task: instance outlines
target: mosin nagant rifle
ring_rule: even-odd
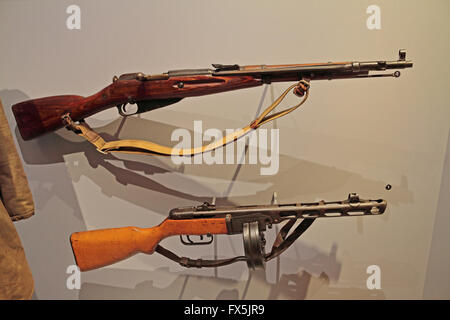
[[[210,204],[206,202],[201,205],[193,207],[184,207],[172,209],[168,217],[160,225],[149,228],[127,227],[78,232],[71,235],[70,239],[76,262],[82,272],[109,265],[128,258],[138,253],[150,254],[157,252],[185,267],[218,267],[245,260],[250,269],[263,268],[266,262],[278,256],[288,248],[302,234],[306,231],[316,218],[373,215],[384,214],[387,204],[385,200],[362,200],[357,194],[353,193],[345,201],[328,202],[322,201],[310,203],[277,204],[275,195],[271,205],[233,206],[216,206],[214,202]],[[231,235],[242,234],[244,247],[245,255],[226,259],[213,260],[193,259],[181,257],[159,245],[163,239],[172,236],[180,236],[182,243],[188,245],[207,244],[211,243],[214,234],[226,234]],[[264,231],[273,225],[285,222],[278,232],[270,253],[265,253],[265,244]],[[194,241],[188,236],[201,235],[200,241]],[[293,226],[299,219],[303,219],[294,229]]]
[[[30,100],[13,105],[12,109],[22,138],[28,140],[49,132],[65,127],[84,137],[103,153],[116,152],[138,153],[164,155],[191,155],[212,150],[233,141],[264,124],[295,110],[305,101],[308,96],[311,80],[356,79],[380,77],[400,77],[400,71],[376,73],[378,71],[409,68],[414,64],[406,59],[406,50],[400,50],[398,61],[337,62],[281,65],[252,65],[246,66],[213,64],[213,69],[193,69],[177,70],[155,75],[146,75],[142,73],[129,73],[113,78],[113,83],[97,93],[87,97],[75,95],[62,95]],[[246,127],[226,136],[221,140],[199,148],[185,149],[176,149],[141,140],[132,140],[106,141],[86,124],[84,119],[108,108],[117,107],[120,115],[125,116],[149,111],[176,103],[187,97],[199,96],[259,86],[267,83],[295,81],[279,98]],[[271,113],[291,90],[298,96],[305,97],[297,105],[275,113]],[[130,112],[126,104],[137,104],[135,112]]]

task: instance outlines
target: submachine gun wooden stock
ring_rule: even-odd
[[[81,271],[91,270],[115,263],[139,253],[151,254],[157,252],[185,267],[218,267],[245,260],[250,269],[263,268],[266,262],[278,256],[288,248],[317,218],[371,215],[384,214],[387,204],[385,200],[362,200],[357,194],[353,193],[345,201],[328,202],[322,201],[310,203],[277,204],[275,193],[271,205],[231,206],[216,206],[214,202],[210,204],[206,202],[201,205],[193,207],[184,207],[172,209],[168,217],[160,225],[149,228],[126,227],[79,232],[72,234],[70,239],[76,262]],[[214,234],[226,234],[231,235],[242,234],[244,247],[245,255],[226,259],[214,260],[192,259],[179,256],[159,245],[164,238],[172,236],[180,236],[182,243],[186,245],[208,244],[212,242]],[[270,252],[265,253],[265,244],[264,231],[273,225],[285,222],[278,233],[275,241]],[[189,237],[194,235],[201,236],[200,241],[196,242]],[[294,229],[293,226],[299,219],[303,219]]]

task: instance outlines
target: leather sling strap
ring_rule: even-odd
[[[292,219],[285,224],[278,234],[270,253],[266,255],[265,260],[268,261],[278,256],[282,253],[294,243],[312,224],[315,220],[315,218],[309,218],[303,220],[294,230],[290,235],[286,237],[289,231],[293,226],[296,220],[297,219]]]
[[[240,256],[232,258],[213,260],[196,259],[192,259],[185,257],[180,257],[171,251],[165,248],[160,245],[156,245],[155,251],[169,259],[178,263],[182,266],[187,268],[194,267],[200,268],[205,267],[218,267],[230,264],[236,262],[241,261],[245,261],[248,259],[244,256]]]
[[[157,144],[153,142],[141,140],[126,140],[106,141],[84,121],[77,123],[73,122],[69,114],[64,115],[62,119],[67,129],[73,131],[88,141],[96,147],[99,152],[106,154],[112,152],[170,156],[174,155],[183,156],[191,156],[213,150],[236,140],[242,137],[266,123],[281,117],[293,111],[299,107],[307,100],[309,93],[309,82],[305,80],[301,80],[300,82],[292,85],[287,89],[266,109],[253,121],[249,125],[237,130],[232,133],[227,135],[221,139],[200,147],[186,149],[174,148]],[[296,90],[300,86],[306,88],[304,98],[296,105],[276,113],[269,115],[282,101],[292,89]]]

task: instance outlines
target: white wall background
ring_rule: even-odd
[[[25,166],[36,204],[36,214],[33,218],[16,223],[35,279],[37,299],[141,298],[146,299],[301,299],[305,298],[414,299],[431,296],[450,298],[448,268],[437,268],[427,274],[431,263],[440,264],[436,255],[448,253],[448,236],[441,226],[438,237],[441,250],[431,250],[439,194],[440,212],[449,211],[440,188],[445,186],[442,175],[449,134],[449,43],[448,1],[102,1],[4,1],[0,2],[0,93]],[[400,48],[407,49],[408,57],[414,61],[414,68],[404,71],[400,78],[313,82],[310,99],[300,110],[267,126],[280,128],[280,169],[276,176],[260,176],[260,165],[175,166],[169,158],[124,155],[106,156],[96,152],[93,147],[64,129],[27,142],[20,139],[10,106],[26,99],[63,94],[91,95],[109,84],[113,75],[140,71],[152,74],[176,69],[208,67],[211,63],[276,64],[360,60],[395,59]],[[357,192],[364,198],[385,198],[389,208],[383,216],[319,220],[279,260],[268,263],[266,274],[258,273],[250,277],[244,263],[211,270],[187,270],[158,255],[139,255],[111,266],[82,274],[81,290],[68,290],[66,268],[74,262],[69,242],[70,233],[90,229],[127,226],[149,227],[162,222],[172,207],[194,205],[215,195],[218,203],[252,204],[269,202],[275,190],[281,203],[344,199],[349,192]],[[119,138],[144,138],[170,145],[170,134],[177,127],[192,129],[194,120],[203,120],[204,128],[239,128],[252,120],[264,92],[263,87],[183,100],[176,105],[125,120]],[[213,247],[185,248],[176,238],[164,240],[164,245],[176,252],[198,257],[229,256],[243,253],[240,236],[220,236]],[[120,123],[116,110],[108,110],[87,120],[106,136],[115,134]],[[367,7],[373,3],[381,7],[381,31],[366,28]],[[381,290],[368,290],[366,268],[375,264],[381,267],[382,285]],[[81,30],[68,30],[66,7],[76,3],[81,9]],[[288,85],[278,83],[268,89],[263,106],[270,104],[271,94],[278,96]]]

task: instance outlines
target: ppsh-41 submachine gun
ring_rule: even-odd
[[[317,218],[355,216],[384,214],[387,204],[385,200],[362,200],[357,194],[353,193],[344,201],[326,202],[277,204],[275,193],[271,205],[229,206],[217,206],[213,203],[206,202],[199,206],[175,208],[171,210],[168,217],[158,226],[148,228],[126,227],[79,232],[72,234],[70,239],[76,262],[81,271],[91,270],[115,263],[130,257],[137,253],[151,254],[157,252],[185,267],[218,267],[244,260],[251,269],[264,267],[266,262],[278,256],[294,243],[296,239],[302,235]],[[244,247],[245,255],[231,258],[214,260],[194,259],[179,256],[163,247],[159,244],[164,238],[172,236],[180,236],[182,243],[188,245],[195,245],[208,244],[212,242],[214,234],[226,234],[231,235],[242,234]],[[270,252],[266,253],[265,248],[266,243],[263,232],[274,225],[282,222],[286,223],[280,228]],[[194,235],[201,236],[199,243],[189,237]],[[303,220],[294,228],[295,223],[301,219]]]

